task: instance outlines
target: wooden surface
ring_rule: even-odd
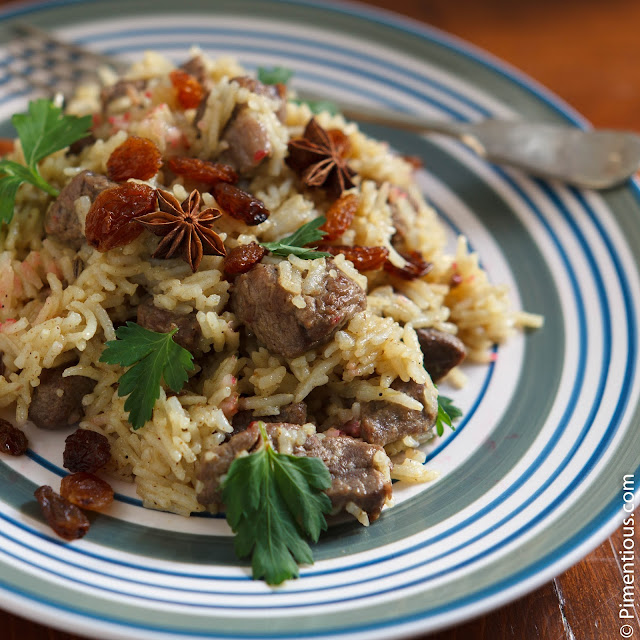
[[[454,34],[488,51],[524,71],[560,96],[584,115],[596,126],[640,130],[640,2],[629,0],[537,0],[370,0],[368,4],[389,8]],[[620,630],[623,623],[628,624],[634,638],[640,639],[640,623],[637,612],[632,620],[621,621],[618,617],[623,585],[621,566],[618,551],[622,550],[623,535],[620,529],[576,566],[528,596],[483,617],[428,637],[433,640],[612,640],[623,637]],[[7,613],[0,612],[0,640],[77,640],[76,636],[50,629]],[[635,594],[639,594],[640,570],[640,540],[636,528]],[[640,601],[636,600],[636,612],[640,610]],[[621,470],[620,477],[631,470]]]

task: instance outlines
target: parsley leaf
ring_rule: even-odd
[[[330,253],[317,251],[312,248],[306,247],[306,245],[320,240],[326,235],[325,231],[319,229],[326,221],[325,217],[321,216],[303,225],[292,234],[275,242],[264,242],[259,244],[275,255],[285,257],[291,254],[295,255],[303,259],[312,259],[326,257],[331,257]]]
[[[101,362],[130,367],[120,378],[118,392],[119,397],[129,396],[125,402],[124,408],[129,412],[128,420],[135,430],[139,429],[151,418],[154,405],[160,394],[160,387],[162,379],[170,389],[177,393],[181,390],[188,377],[186,372],[194,368],[193,357],[191,353],[173,341],[172,337],[177,332],[177,328],[168,333],[159,333],[146,329],[130,321],[116,330],[117,340],[106,342],[106,348],[100,358]]]
[[[438,436],[442,436],[444,432],[444,426],[445,424],[455,431],[455,429],[452,424],[452,421],[462,416],[462,411],[454,405],[452,399],[438,394],[438,411],[436,421],[436,431]]]
[[[318,114],[323,112],[327,112],[331,115],[337,115],[339,112],[339,106],[330,100],[317,100],[294,98],[289,101],[298,104],[307,104],[313,114]]]
[[[272,68],[258,67],[257,73],[258,79],[261,83],[266,85],[285,84],[285,86],[294,74],[293,70],[283,67],[277,66]]]
[[[29,182],[53,196],[59,195],[58,191],[41,177],[36,163],[49,155],[68,146],[74,142],[88,135],[92,120],[91,116],[80,117],[69,115],[61,115],[63,110],[44,98],[29,102],[28,114],[15,114],[12,118],[12,122],[18,134],[25,159],[26,166],[4,159],[0,161],[0,223],[9,223],[12,219],[15,200],[18,188],[24,182]]]
[[[306,536],[316,543],[321,531],[327,528],[324,514],[331,511],[331,499],[322,491],[331,487],[331,477],[325,464],[318,458],[305,458],[277,453],[271,445],[262,421],[259,425],[263,443],[262,448],[253,454],[236,458],[232,464],[222,486],[222,498],[227,507],[227,521],[235,534],[234,545],[237,556],[243,558],[251,555],[253,579],[264,578],[269,585],[276,585],[299,575],[298,563],[313,563],[312,551],[303,536]]]

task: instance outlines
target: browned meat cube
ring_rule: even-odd
[[[216,510],[222,506],[222,498],[219,491],[221,477],[227,474],[232,463],[240,453],[251,450],[257,444],[260,434],[257,425],[253,425],[235,435],[228,441],[216,447],[211,451],[205,453],[203,461],[199,465],[196,478],[203,484],[196,497],[200,503],[210,508],[214,507]]]
[[[278,268],[270,264],[258,264],[250,271],[237,277],[232,295],[232,306],[238,320],[255,333],[258,339],[272,352],[290,358],[295,358],[316,347],[324,344],[356,314],[366,308],[366,296],[362,288],[328,261],[319,295],[302,295],[307,306],[300,308],[292,303],[292,294],[281,286],[278,280]],[[329,274],[333,270],[336,276]]]
[[[361,410],[361,436],[367,442],[384,446],[408,435],[417,436],[426,433],[434,426],[437,415],[437,396],[433,393],[433,399],[425,400],[425,385],[419,384],[413,381],[405,382],[398,379],[391,384],[393,389],[403,392],[421,402],[424,407],[422,411],[409,409],[401,405],[384,400],[363,403]]]
[[[270,416],[254,416],[253,411],[247,410],[238,412],[233,418],[232,423],[234,429],[234,433],[244,430],[253,422],[259,420],[267,423],[278,422],[282,422],[299,425],[304,425],[307,421],[307,405],[303,402],[299,402],[281,407],[279,415]]]
[[[77,250],[85,240],[84,231],[76,213],[75,206],[76,200],[82,196],[88,196],[92,202],[105,189],[115,186],[114,182],[110,181],[106,176],[87,171],[83,171],[74,177],[62,190],[59,195],[49,208],[45,216],[45,229],[48,235],[52,236],[62,243]]]
[[[331,474],[332,485],[326,492],[332,503],[334,512],[342,511],[351,502],[367,513],[371,522],[378,518],[383,507],[392,494],[392,487],[388,474],[388,464],[386,455],[382,447],[357,440],[345,435],[330,436],[323,438],[313,435],[308,437],[303,447],[294,449],[294,455],[304,455],[322,459]]]
[[[430,375],[433,381],[436,382],[442,378],[454,367],[461,363],[466,355],[466,349],[464,343],[455,335],[432,328],[426,329],[417,329],[416,331],[424,357],[423,361],[424,367]]]
[[[149,298],[140,303],[137,309],[137,323],[144,328],[161,333],[167,333],[177,326],[178,330],[174,337],[175,342],[192,353],[198,349],[202,333],[195,312],[187,314],[181,314],[154,306],[153,299]]]
[[[82,398],[91,392],[96,384],[95,380],[82,376],[74,376],[62,377],[62,373],[70,365],[64,365],[51,369],[43,369],[40,378],[40,383],[34,390],[29,408],[28,417],[38,427],[51,430],[66,427],[70,424],[77,422],[83,415]]]
[[[196,55],[183,63],[183,64],[178,68],[195,77],[201,85],[206,87],[209,83],[206,66],[202,57],[198,55]]]

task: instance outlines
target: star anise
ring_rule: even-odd
[[[313,117],[307,125],[302,138],[297,138],[290,141],[288,145],[289,154],[285,162],[300,176],[306,186],[324,188],[333,199],[337,199],[343,191],[354,186],[352,178],[356,174],[347,164],[344,157],[349,148],[349,142],[345,134],[338,129],[324,130]]]
[[[220,237],[211,227],[214,221],[222,215],[218,210],[211,208],[200,211],[200,193],[195,189],[181,204],[172,193],[162,190],[157,190],[158,210],[135,219],[156,235],[163,237],[152,257],[157,258],[169,259],[180,253],[193,272],[197,270],[204,255],[226,255],[225,247]]]

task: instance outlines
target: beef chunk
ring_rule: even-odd
[[[245,451],[250,451],[258,441],[260,433],[258,428],[254,425],[236,434],[228,441],[216,447],[212,451],[205,453],[203,463],[202,461],[197,472],[197,478],[202,484],[197,496],[198,501],[205,506],[215,506],[219,508],[222,504],[222,499],[219,490],[221,477],[227,474],[232,463],[239,454]]]
[[[131,80],[123,79],[110,86],[104,87],[101,92],[101,101],[103,113],[108,113],[110,109],[110,105],[117,100],[126,97],[130,99],[132,105],[136,105],[140,103],[144,92],[147,86],[147,80],[143,79]]]
[[[40,378],[40,384],[34,389],[28,415],[29,419],[40,428],[54,430],[52,429],[64,428],[80,419],[83,414],[82,400],[84,396],[91,392],[96,384],[95,380],[82,376],[74,376],[62,377],[62,373],[69,365],[64,365],[53,369],[43,369]]]
[[[416,331],[424,357],[423,361],[424,367],[430,375],[433,381],[436,382],[442,378],[454,367],[461,363],[466,355],[466,349],[463,342],[456,336],[452,334],[431,328],[427,329],[417,329]]]
[[[232,165],[241,174],[250,173],[264,161],[272,152],[272,146],[266,126],[259,118],[257,113],[244,104],[239,104],[235,108],[222,133],[221,140],[229,146],[219,157],[219,161]],[[265,85],[254,79],[246,76],[231,79],[236,83],[254,93],[268,97],[277,101],[278,106],[276,112],[277,117],[283,122],[286,117],[286,104],[283,98],[285,89],[276,85]],[[200,120],[197,113],[196,121]]]
[[[209,84],[209,80],[205,63],[202,57],[198,55],[196,55],[183,63],[183,64],[178,68],[195,77],[202,86],[206,86]]]
[[[278,279],[278,268],[270,264],[258,264],[250,271],[237,277],[232,295],[232,307],[239,321],[249,328],[270,351],[293,359],[312,349],[329,341],[337,330],[341,329],[355,314],[366,308],[366,297],[363,289],[328,261],[321,281],[317,287],[315,295],[301,295],[307,305],[302,309],[292,303],[293,295],[282,287]]]
[[[244,430],[254,421],[262,421],[267,423],[280,422],[301,425],[307,423],[307,405],[303,402],[299,402],[281,407],[279,414],[274,416],[254,416],[254,412],[249,410],[241,411],[233,416],[232,423],[234,429],[234,433]]]
[[[85,170],[74,177],[62,190],[57,198],[48,209],[45,218],[45,229],[48,235],[52,236],[62,243],[72,248],[77,249],[82,245],[85,239],[83,229],[75,209],[75,201],[82,196],[88,196],[93,202],[97,195],[106,189],[116,185],[103,175],[93,173]]]
[[[246,107],[241,107],[234,114],[226,126],[221,139],[228,144],[228,148],[220,155],[219,161],[231,165],[241,174],[247,174],[257,167],[272,151],[272,147],[266,127],[258,118],[256,114]]]
[[[365,402],[361,408],[361,436],[367,442],[384,446],[408,435],[415,436],[428,432],[434,425],[437,415],[437,395],[431,393],[425,400],[425,385],[413,381],[405,382],[398,379],[391,384],[393,389],[403,392],[422,403],[424,407],[422,411],[409,409],[401,405],[384,400]]]
[[[181,314],[154,306],[152,298],[148,298],[140,303],[137,309],[137,323],[144,328],[158,332],[167,333],[177,326],[178,330],[174,337],[175,342],[191,352],[197,351],[202,334],[195,312],[187,314]]]
[[[316,435],[310,435],[303,445],[294,446],[293,454],[299,457],[317,457],[323,460],[331,474],[332,486],[326,492],[332,503],[335,512],[343,510],[348,503],[352,502],[365,511],[372,522],[378,517],[392,490],[388,474],[388,461],[382,447],[365,443],[346,436],[321,437]],[[221,477],[227,473],[233,461],[243,451],[250,452],[259,440],[259,430],[256,425],[251,425],[248,429],[235,435],[226,443],[205,454],[205,459],[200,465],[197,476],[202,485],[197,498],[202,505],[222,507],[219,489]],[[277,447],[277,440],[274,436],[279,428],[296,429],[297,425],[285,423],[275,423],[268,426],[269,435],[274,439],[273,445]]]
[[[386,501],[391,497],[392,487],[388,474],[383,472],[386,460],[386,454],[381,446],[370,444],[342,435],[330,436],[323,438],[313,435],[308,437],[304,445],[293,450],[295,455],[321,458],[326,465],[331,475],[332,485],[326,492],[336,513],[343,510],[350,501],[367,513],[371,522],[377,519]]]

